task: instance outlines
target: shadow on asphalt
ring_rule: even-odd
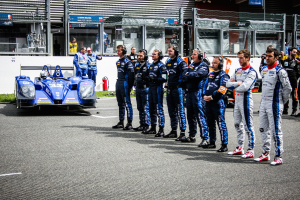
[[[150,148],[164,149],[168,150],[167,154],[179,154],[183,155],[188,156],[187,160],[200,160],[221,163],[227,163],[225,162],[233,163],[239,163],[260,164],[269,164],[269,162],[262,163],[258,163],[250,159],[243,159],[239,156],[228,156],[228,152],[222,153],[215,152],[219,147],[218,145],[216,149],[204,149],[197,146],[201,141],[197,141],[196,143],[188,144],[174,141],[174,139],[159,138],[155,138],[154,135],[145,135],[140,132],[132,131],[134,130],[126,131],[119,129],[113,129],[110,127],[83,126],[63,126],[67,128],[73,127],[71,128],[79,128],[84,129],[88,131],[95,131],[96,134],[104,134],[108,137],[120,137],[128,139],[132,142],[136,142],[140,144],[147,145],[151,145]]]
[[[50,106],[42,106],[40,111],[38,107],[27,108],[17,109],[15,104],[5,104],[4,108],[0,108],[0,114],[2,114],[6,116],[52,116],[77,116],[90,115],[89,113],[82,110],[81,111],[81,107],[78,106],[72,107],[68,110],[64,107]]]

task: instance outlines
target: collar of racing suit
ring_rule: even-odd
[[[268,64],[268,68],[269,70],[275,68],[278,64],[276,61],[274,64],[270,66]]]
[[[246,69],[250,68],[250,62],[246,67],[242,67],[242,70],[248,70]]]

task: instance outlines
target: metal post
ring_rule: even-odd
[[[296,47],[297,41],[296,43],[297,39],[297,14],[294,14],[293,17],[294,21],[293,19],[294,22],[293,27],[293,47]]]
[[[285,42],[286,32],[285,34],[286,28],[286,15],[284,12],[283,17],[283,34],[282,47],[282,51],[286,52],[285,49]]]
[[[183,16],[183,8],[180,8],[180,19],[181,31],[181,35],[180,33],[181,37],[180,38],[181,46],[179,50],[182,54],[183,57],[183,47],[184,45],[183,34],[184,36],[183,31],[183,23],[184,25]]]
[[[68,0],[64,0],[64,27],[65,43],[65,56],[67,56],[69,51],[69,46],[68,31],[68,21],[69,17],[68,12],[69,14],[68,9]]]
[[[265,4],[265,0],[263,2],[264,15],[264,22],[265,20],[265,11],[266,5]]]
[[[256,30],[254,30],[253,33],[252,48],[252,54],[255,59],[256,51]]]
[[[197,41],[198,37],[197,26],[196,22],[197,16],[197,11],[198,9],[196,8],[191,9],[193,10],[193,32],[194,38],[193,45],[194,43],[193,49],[196,49],[197,47]]]
[[[100,52],[101,55],[104,55],[105,51],[104,53],[104,23],[100,23],[102,24],[99,24],[100,28],[99,39],[99,48],[98,48]]]
[[[223,39],[224,34],[224,30],[222,29],[220,29],[220,55],[224,56],[222,55],[224,54],[223,51],[223,41],[224,37]]]
[[[180,25],[183,25],[184,21],[183,20],[183,9],[181,6],[179,14],[179,19]]]
[[[53,55],[52,54],[51,48],[52,46],[53,41],[51,39],[50,41],[51,32],[50,11],[50,0],[46,0],[46,7],[47,11],[46,9],[47,15],[47,44],[46,42],[47,46],[47,51],[49,56]]]
[[[142,28],[143,31],[142,32],[143,38],[142,36],[143,40],[143,49],[146,49],[146,45],[145,47],[146,43],[146,25],[143,25],[143,30]],[[150,53],[149,51],[148,54]]]

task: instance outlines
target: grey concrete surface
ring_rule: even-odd
[[[13,104],[0,104],[0,199],[300,199],[299,140],[300,117],[283,116],[284,149],[283,159],[284,163],[279,166],[271,166],[269,162],[258,163],[250,159],[242,159],[238,156],[230,156],[225,153],[218,153],[213,149],[206,150],[196,146],[200,143],[199,132],[197,136],[197,142],[190,144],[177,143],[172,139],[156,138],[152,135],[144,135],[139,132],[118,130],[110,128],[118,121],[118,110],[116,98],[103,98],[98,101],[96,109],[89,109],[79,110],[75,108],[69,111],[58,108],[50,108],[17,110]],[[260,99],[260,94],[255,94],[254,120],[256,136],[255,158],[262,153],[262,143],[258,125],[258,110]],[[233,150],[237,146],[236,135],[233,123],[233,109],[229,107],[226,111],[226,119],[229,132],[229,149]],[[170,119],[167,112],[166,100],[164,107],[166,118],[166,124],[165,133],[170,131]],[[134,117],[134,126],[138,126],[138,114],[135,101],[133,97]],[[217,148],[220,148],[220,136],[217,135]],[[274,149],[272,145],[271,161],[274,155]]]

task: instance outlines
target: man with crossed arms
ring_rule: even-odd
[[[226,84],[227,88],[235,89],[235,94],[234,117],[234,122],[235,128],[237,132],[237,139],[238,145],[234,151],[227,153],[230,155],[243,155],[242,158],[253,158],[254,156],[255,137],[255,133],[253,123],[253,105],[252,90],[257,79],[257,74],[253,67],[252,68],[249,62],[250,60],[250,50],[245,49],[238,52],[238,56],[241,67],[235,70],[234,74],[231,78]],[[245,131],[248,136],[248,150],[244,155],[244,149]]]

